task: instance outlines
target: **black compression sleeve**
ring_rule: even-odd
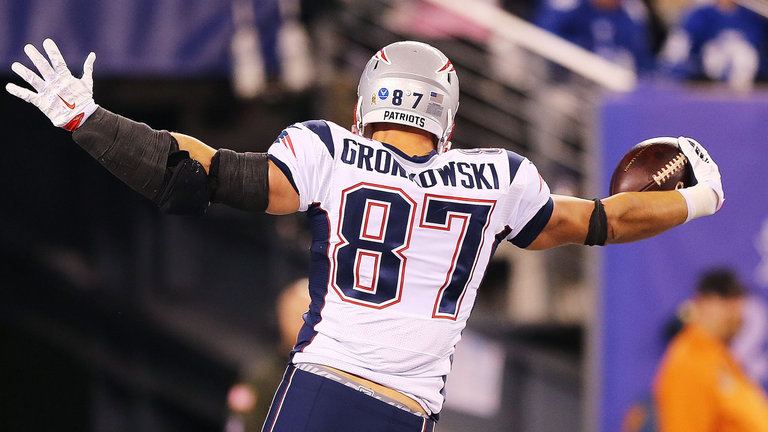
[[[240,153],[225,149],[219,149],[212,159],[209,174],[209,188],[212,192],[212,202],[225,204],[239,209],[253,211],[263,211],[267,209],[269,194],[268,175],[269,177],[268,159],[266,153],[254,153],[250,152]]]
[[[178,144],[169,132],[154,130],[145,124],[136,122],[99,107],[73,134],[73,140],[119,179],[144,196],[156,201],[161,193],[165,178],[168,156],[172,151],[178,151]]]

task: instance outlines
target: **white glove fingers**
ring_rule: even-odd
[[[93,77],[92,79],[93,67],[96,56],[94,52],[91,52],[86,58],[84,63],[82,80],[87,87],[92,91],[93,85]]]
[[[48,81],[52,81],[55,77],[55,73],[53,69],[49,63],[37,49],[32,44],[28,44],[24,47],[24,51],[33,63],[38,70],[42,76],[44,80]]]
[[[37,98],[37,94],[28,89],[24,88],[12,83],[8,83],[6,86],[6,90],[11,94],[24,100],[27,102],[32,103],[36,105]]]
[[[54,70],[58,74],[62,74],[69,73],[69,70],[63,57],[59,49],[53,40],[46,38],[43,43],[43,47],[50,60]]]
[[[12,70],[23,79],[33,87],[37,92],[41,92],[45,86],[45,82],[36,74],[28,68],[20,63],[14,62],[11,67]]]
[[[84,122],[95,110],[97,106],[93,99],[92,84],[92,71],[95,58],[95,54],[91,53],[87,57],[83,66],[83,76],[80,80],[72,75],[57,45],[51,39],[43,41],[44,54],[31,44],[25,46],[24,51],[37,69],[29,68],[17,63],[11,66],[12,70],[28,83],[36,92],[29,88],[10,83],[5,87],[9,93],[36,106],[55,125],[71,131]]]
[[[680,136],[682,137],[678,137],[678,146],[681,150],[689,159],[692,164],[695,159],[699,159],[705,163],[710,163],[711,159],[706,149],[697,141],[691,138],[684,137]]]

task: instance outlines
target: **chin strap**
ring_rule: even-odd
[[[448,128],[444,131],[443,135],[438,142],[437,146],[437,150],[438,154],[446,152],[450,150],[452,144],[451,139],[453,131],[456,123],[452,121]],[[449,108],[448,113],[448,118],[452,118],[452,112]]]
[[[353,112],[354,122],[351,128],[352,133],[358,135],[363,136],[364,131],[364,127],[362,123],[361,108],[363,101],[362,97],[359,97],[356,105]]]

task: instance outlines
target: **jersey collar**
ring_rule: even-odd
[[[396,147],[390,144],[382,142],[382,145],[394,152],[399,156],[411,162],[420,164],[429,162],[437,153],[436,150],[432,150],[431,152],[426,155],[416,156],[410,156],[406,154],[400,150]]]

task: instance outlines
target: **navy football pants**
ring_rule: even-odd
[[[434,432],[436,424],[434,420],[415,415],[376,399],[345,385],[289,365],[274,398],[262,432]]]

